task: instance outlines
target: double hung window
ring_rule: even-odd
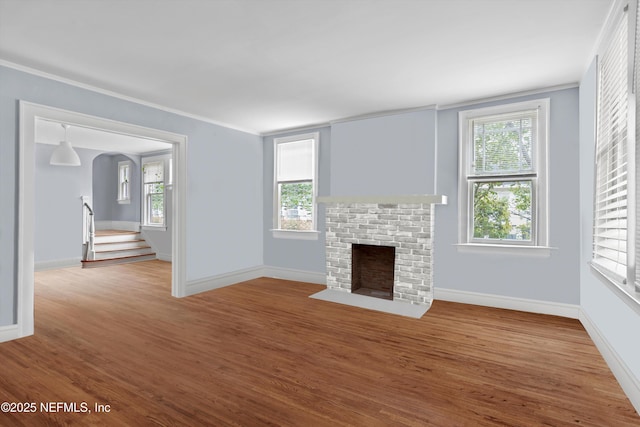
[[[154,227],[166,227],[166,191],[168,183],[166,179],[168,176],[166,164],[170,163],[170,159],[165,156],[156,156],[142,159],[142,199],[142,220],[143,226]]]
[[[546,178],[548,98],[533,101],[459,112],[460,132],[460,243],[467,244],[526,246],[547,246],[547,182]]]
[[[316,211],[315,207],[316,185],[317,153],[318,133],[313,133],[283,138],[274,139],[275,175],[274,203],[275,209],[274,227],[276,231],[316,231]]]
[[[130,187],[131,173],[131,161],[122,161],[118,163],[118,196],[117,201],[121,204],[126,204],[130,203],[131,197]]]

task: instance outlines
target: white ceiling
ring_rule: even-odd
[[[96,149],[107,152],[114,153],[141,154],[171,149],[172,144],[151,139],[76,125],[69,125],[66,134],[66,138],[71,145],[76,148]],[[65,131],[60,122],[58,122],[37,118],[35,129],[35,142],[45,144],[58,145],[60,141],[65,140]]]
[[[584,73],[613,0],[91,0],[0,0],[0,59],[240,129],[258,133],[317,124],[376,112],[433,105],[448,105],[478,99],[578,82]]]

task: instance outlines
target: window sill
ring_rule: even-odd
[[[535,246],[513,245],[465,243],[463,244],[455,244],[458,252],[467,253],[505,255],[521,256],[547,258],[551,256],[551,251],[558,249],[553,247],[543,246]]]
[[[636,311],[636,313],[640,314],[640,293],[636,292],[634,284],[627,284],[621,283],[613,278],[591,261],[589,264],[594,275],[604,284],[613,290],[615,294],[619,296],[628,306]]]
[[[313,231],[290,230],[276,229],[272,229],[272,238],[284,239],[307,240],[317,240],[320,233],[319,231],[311,230]]]
[[[166,231],[168,227],[164,226],[157,226],[147,225],[143,225],[142,227],[141,225],[141,230],[150,231]]]

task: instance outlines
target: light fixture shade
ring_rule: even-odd
[[[61,141],[59,145],[53,152],[50,159],[50,165],[67,166],[80,166],[81,164],[80,159],[78,155],[73,149],[71,145],[68,141]]]

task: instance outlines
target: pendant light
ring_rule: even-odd
[[[67,140],[67,130],[70,125],[64,124],[60,124],[65,130],[65,136],[63,141],[60,141],[59,145],[53,152],[50,159],[50,165],[67,166],[80,166],[81,164],[80,159],[78,155],[74,150],[71,145]]]

